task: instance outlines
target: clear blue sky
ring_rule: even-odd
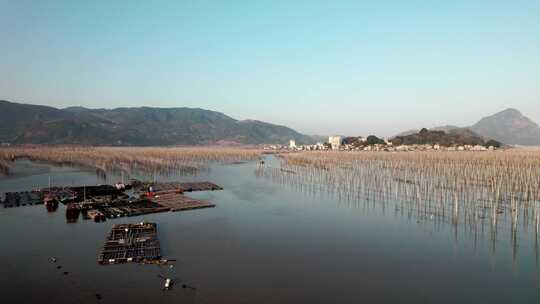
[[[257,119],[290,126],[304,133],[362,135],[373,133],[387,136],[406,129],[444,124],[470,125],[481,117],[513,106],[540,123],[540,1],[276,1],[64,1],[0,1],[0,99],[62,107],[78,105],[109,108],[122,106],[199,107],[220,111],[239,119]]]

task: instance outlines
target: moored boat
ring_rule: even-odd
[[[80,207],[78,204],[74,203],[70,203],[67,205],[66,212],[66,218],[68,222],[76,222],[79,217],[80,213]]]
[[[44,196],[43,201],[46,207],[47,211],[52,212],[56,211],[58,208],[59,203],[57,197],[51,193],[46,193]]]

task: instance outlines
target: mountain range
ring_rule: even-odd
[[[0,100],[0,143],[23,144],[71,144],[94,145],[193,145],[216,144],[286,144],[291,139],[295,139],[298,144],[306,144],[323,141],[323,137],[314,137],[302,134],[290,128],[255,120],[237,120],[222,113],[198,108],[163,108],[141,107],[106,109],[90,109],[82,107],[72,107],[61,109],[52,107],[10,102]],[[486,139],[493,139],[505,144],[514,145],[540,145],[540,126],[515,109],[507,109],[482,119],[470,127],[461,127],[450,125],[432,128],[431,131],[443,131],[460,130],[464,132],[472,132]],[[410,130],[396,136],[416,134],[421,130]]]
[[[510,108],[490,116],[483,118],[473,125],[468,127],[461,127],[450,125],[431,128],[429,130],[438,131],[443,131],[447,132],[452,130],[465,129],[473,132],[487,139],[493,139],[505,144],[512,145],[526,145],[535,146],[540,145],[540,126],[515,109]],[[419,132],[419,130],[409,130],[395,136],[404,136],[414,134]]]
[[[156,108],[148,107],[105,109],[91,109],[80,107],[74,107],[59,109],[52,107],[0,101],[0,142],[16,144],[73,144],[96,145],[182,145],[221,144],[240,144],[287,143],[289,139],[294,139],[299,143],[312,143],[313,139],[290,128],[254,120],[237,120],[218,112],[196,108]]]

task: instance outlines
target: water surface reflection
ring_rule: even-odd
[[[295,303],[304,302],[323,303],[394,302],[405,303],[509,303],[532,303],[540,301],[536,234],[529,220],[526,225],[522,220],[526,216],[519,214],[517,225],[512,223],[509,210],[497,215],[496,226],[491,218],[480,219],[483,210],[458,210],[457,218],[454,209],[387,201],[382,203],[372,199],[353,201],[337,197],[333,193],[307,191],[299,185],[255,177],[257,163],[210,167],[209,171],[195,176],[155,177],[159,179],[211,180],[225,187],[223,191],[189,194],[215,203],[217,208],[179,213],[168,213],[112,220],[99,224],[83,220],[73,225],[66,225],[61,205],[58,212],[47,213],[43,206],[0,209],[0,237],[6,245],[0,252],[0,288],[7,302],[40,303],[47,300],[56,303],[152,303]],[[123,222],[138,222],[143,220],[157,222],[164,254],[179,259],[173,271],[155,266],[123,265],[107,267],[97,265],[96,259],[101,245],[112,224]],[[87,185],[118,181],[121,177],[115,172],[100,177],[93,171],[70,168],[49,167],[48,171],[41,171],[33,175],[16,175],[0,180],[0,192],[19,190],[48,185],[49,175],[55,184]],[[197,288],[196,292],[180,288],[167,293],[162,292],[158,274],[170,274]],[[53,255],[63,267],[61,271],[48,260]],[[95,293],[103,296],[99,301]]]

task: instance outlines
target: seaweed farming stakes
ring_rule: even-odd
[[[256,172],[257,176],[285,186],[292,187],[315,196],[329,195],[352,206],[367,204],[374,208],[380,208],[414,216],[419,220],[429,219],[440,222],[447,222],[457,229],[460,225],[474,233],[478,233],[487,221],[491,230],[491,241],[495,247],[498,230],[508,231],[513,250],[517,249],[517,229],[532,232],[537,256],[540,221],[540,149],[511,149],[511,150],[492,152],[414,152],[392,153],[362,152],[310,152],[281,154],[279,167],[260,165]]]
[[[136,172],[155,174],[193,175],[206,168],[210,164],[227,164],[255,160],[259,158],[261,154],[260,150],[249,148],[196,147],[118,147],[48,146],[31,146],[27,147],[0,147],[0,174],[10,174],[10,163],[18,159],[26,159],[50,163],[57,165],[76,166],[95,169],[103,173],[117,171],[129,174]]]
[[[368,198],[386,200],[392,199],[424,202],[455,203],[460,204],[479,203],[495,207],[506,205],[514,207],[534,205],[540,201],[540,150],[528,150],[515,149],[499,152],[420,152],[398,153],[356,152],[347,153],[337,152],[315,152],[280,154],[281,164],[278,169],[264,166],[259,167],[259,173],[266,176],[284,179],[299,183],[315,191],[329,191],[334,192],[345,198],[354,199]]]
[[[292,293],[310,294],[311,290],[328,291],[324,298],[330,302],[337,296],[340,303],[357,297],[357,286],[375,286],[376,291],[364,288],[368,300],[381,298],[380,290],[393,290],[419,302],[424,298],[413,290],[425,290],[430,299],[446,298],[449,304],[461,296],[452,290],[440,290],[430,283],[453,287],[453,278],[472,286],[478,277],[496,277],[497,282],[488,281],[475,287],[478,296],[493,302],[492,292],[506,289],[513,297],[521,295],[519,287],[524,286],[535,301],[536,276],[540,273],[540,249],[538,227],[539,151],[514,149],[488,152],[383,152],[311,151],[255,156],[253,161],[236,159],[200,161],[203,168],[194,176],[159,175],[155,180],[151,171],[141,177],[124,172],[126,184],[99,185],[102,180],[94,171],[79,167],[50,165],[44,161],[30,161],[21,155],[13,162],[7,158],[12,174],[2,178],[1,192],[9,192],[0,211],[2,237],[14,244],[3,265],[8,274],[4,286],[15,286],[9,279],[22,272],[27,277],[47,278],[42,295],[60,284],[81,297],[98,294],[108,301],[116,301],[132,296],[130,302],[163,296],[164,301],[193,303],[191,290],[182,288],[162,296],[161,289],[177,277],[176,270],[182,273],[182,285],[186,278],[209,303],[220,303],[231,292],[248,297],[249,302],[263,301],[260,291],[271,297],[275,289],[264,289],[279,280]],[[120,181],[119,173],[107,171],[109,182]],[[419,283],[412,288],[402,284],[404,276]],[[39,191],[31,191],[37,185],[46,185],[49,178],[55,182]],[[339,293],[344,287],[351,292],[347,295]],[[122,265],[100,267],[97,263]],[[296,284],[303,279],[307,286]]]

